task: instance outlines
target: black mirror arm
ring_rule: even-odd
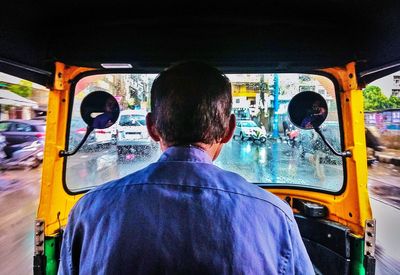
[[[90,134],[94,129],[93,127],[89,126],[88,126],[86,130],[85,136],[84,136],[82,140],[74,150],[70,151],[61,150],[59,153],[60,158],[61,157],[64,157],[71,156],[77,153],[77,152],[82,146],[85,142]]]
[[[318,125],[317,127],[314,127],[314,129],[319,135],[322,139],[323,141],[331,151],[331,152],[337,156],[344,157],[351,157],[352,155],[350,151],[338,152],[331,146],[325,138],[321,131],[321,130]]]

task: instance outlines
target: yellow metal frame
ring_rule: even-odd
[[[320,70],[336,78],[342,91],[340,95],[340,104],[342,112],[345,149],[352,152],[352,157],[346,159],[347,174],[345,191],[340,196],[312,191],[289,189],[268,189],[282,198],[289,196],[293,198],[300,198],[321,203],[327,206],[329,210],[328,219],[348,226],[354,234],[361,237],[364,233],[364,222],[372,217],[371,213],[367,187],[367,162],[364,125],[363,102],[362,91],[358,89],[354,63],[350,63],[345,67],[339,67]],[[68,214],[72,207],[81,196],[68,195],[63,188],[63,171],[64,159],[58,156],[59,151],[65,149],[65,140],[70,98],[70,83],[78,74],[91,70],[90,68],[68,67],[61,63],[56,63],[56,74],[54,84],[54,89],[50,92],[48,110],[46,143],[40,201],[37,218],[45,220],[45,236],[55,235],[60,226],[66,225]]]
[[[59,157],[59,151],[65,149],[67,124],[70,96],[70,91],[71,81],[79,74],[93,69],[87,68],[68,66],[58,62],[56,64],[56,71],[53,88],[50,92],[48,106],[46,135],[43,168],[40,199],[37,215],[37,219],[41,219],[45,221],[45,235],[48,236],[54,235],[60,227],[66,225],[68,214],[75,203],[82,196],[72,196],[67,194],[63,187],[63,172],[64,158]]]
[[[329,212],[328,219],[345,225],[349,227],[354,235],[361,237],[364,233],[365,221],[372,218],[367,186],[367,160],[364,123],[363,100],[362,91],[358,89],[355,70],[355,63],[351,62],[345,67],[338,67],[321,70],[323,72],[330,74],[338,81],[339,87],[342,91],[340,94],[340,103],[343,121],[344,141],[345,150],[351,151],[352,157],[346,159],[346,168],[347,176],[345,184],[346,188],[342,194],[338,195],[325,194],[318,192],[288,189],[267,189],[270,191],[283,198],[290,196],[321,203],[328,207]]]

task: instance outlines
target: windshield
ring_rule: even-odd
[[[142,126],[146,125],[145,120],[145,116],[139,115],[121,115],[121,117],[119,123],[120,126]]]
[[[257,127],[257,124],[255,122],[251,121],[247,121],[245,122],[241,122],[240,126],[241,125],[243,127]]]
[[[238,123],[232,139],[223,147],[219,157],[213,163],[222,168],[239,174],[252,183],[293,188],[299,187],[336,192],[341,190],[344,180],[342,158],[332,154],[314,130],[301,130],[291,124],[287,111],[289,102],[296,94],[306,91],[313,91],[321,94],[327,102],[328,116],[321,128],[327,139],[337,151],[341,151],[342,145],[334,85],[327,77],[306,74],[227,74],[232,84],[232,112],[236,115]],[[150,111],[150,89],[156,74],[103,74],[82,78],[78,83],[74,92],[73,106],[70,116],[70,126],[68,140],[68,150],[74,149],[81,140],[85,132],[86,126],[80,115],[80,105],[85,96],[96,90],[103,90],[113,95],[119,103],[121,112],[119,119],[115,124],[108,128],[90,135],[83,147],[77,154],[66,158],[65,180],[67,188],[72,192],[81,192],[137,171],[158,160],[162,153],[159,145],[150,138],[145,127],[126,127],[130,126],[145,126],[145,113]],[[255,127],[250,131],[246,131],[247,127]]]

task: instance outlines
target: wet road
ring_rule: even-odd
[[[28,171],[18,170],[4,172],[0,173],[0,215],[1,219],[0,228],[0,274],[32,274],[33,236],[33,222],[37,208],[39,193],[40,168]],[[374,215],[378,222],[377,227],[377,274],[399,274],[400,270],[400,240],[398,236],[400,216],[400,185],[398,181],[400,175],[399,168],[388,165],[380,165],[369,168],[369,187],[371,194],[371,204]],[[76,182],[90,175],[97,174],[96,180],[107,181],[108,177],[121,176],[144,166],[158,158],[159,152],[148,155],[132,155],[123,160],[119,160],[114,147],[92,152],[80,152],[75,159],[71,159],[69,165],[74,168],[74,181]],[[220,162],[226,165],[231,165],[232,170],[242,169],[232,157],[231,153],[256,156],[258,153],[257,161],[269,162],[278,157],[283,167],[268,167],[267,171],[251,169],[247,172],[252,173],[256,172],[264,176],[268,172],[270,177],[279,179],[281,172],[276,172],[274,176],[270,171],[278,171],[282,169],[287,173],[297,177],[302,173],[312,174],[311,166],[293,161],[298,157],[293,155],[289,147],[282,145],[279,150],[281,154],[277,157],[270,153],[273,144],[266,144],[259,146],[248,146],[248,143],[241,143],[239,147],[233,143],[227,146]],[[110,176],[109,171],[115,171]],[[249,159],[249,162],[253,161],[256,159]]]
[[[33,244],[34,246],[33,238],[34,234],[33,229],[34,221],[36,214],[39,197],[40,179],[41,172],[40,167],[35,170],[28,171],[22,170],[16,170],[4,172],[0,172],[0,253],[0,274],[32,274]]]
[[[369,168],[369,178],[368,185],[370,193],[370,201],[373,215],[377,222],[376,229],[376,274],[389,275],[396,274],[400,274],[400,237],[399,239],[400,222],[400,167],[388,164],[376,163]]]
[[[308,159],[308,154],[303,159],[300,155],[301,150],[298,148],[293,148],[284,142],[278,142],[268,141],[265,143],[255,143],[248,141],[233,140],[224,146],[220,155],[215,164],[227,170],[239,173],[251,182],[260,183],[288,183],[296,185],[309,186],[336,191],[341,189],[343,182],[343,171],[340,158],[336,157],[337,164],[325,163],[319,166],[324,178],[316,176],[316,170],[314,166]],[[119,159],[115,146],[112,146],[99,151],[78,152],[78,154],[68,158],[66,178],[66,184],[72,191],[76,191],[84,189],[97,185],[122,177],[142,168],[155,161],[159,158],[160,152],[158,148],[147,152],[133,152]]]

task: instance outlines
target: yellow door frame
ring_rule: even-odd
[[[346,159],[347,176],[345,181],[346,189],[341,195],[335,195],[306,190],[282,189],[267,188],[272,192],[283,198],[288,196],[321,203],[328,207],[328,219],[341,223],[349,227],[356,236],[363,237],[365,221],[372,218],[367,187],[367,161],[364,126],[363,100],[362,91],[358,88],[355,70],[355,63],[351,62],[346,67],[338,67],[320,70],[329,74],[337,80],[340,90],[340,104],[342,112],[345,150],[351,151],[352,156]],[[60,228],[66,224],[69,212],[75,203],[83,195],[70,195],[64,190],[63,181],[64,158],[59,157],[59,150],[65,150],[68,113],[71,94],[70,90],[72,80],[79,74],[94,69],[70,66],[57,62],[54,86],[49,95],[45,152],[40,200],[37,218],[45,222],[45,236],[51,236],[57,233]]]

